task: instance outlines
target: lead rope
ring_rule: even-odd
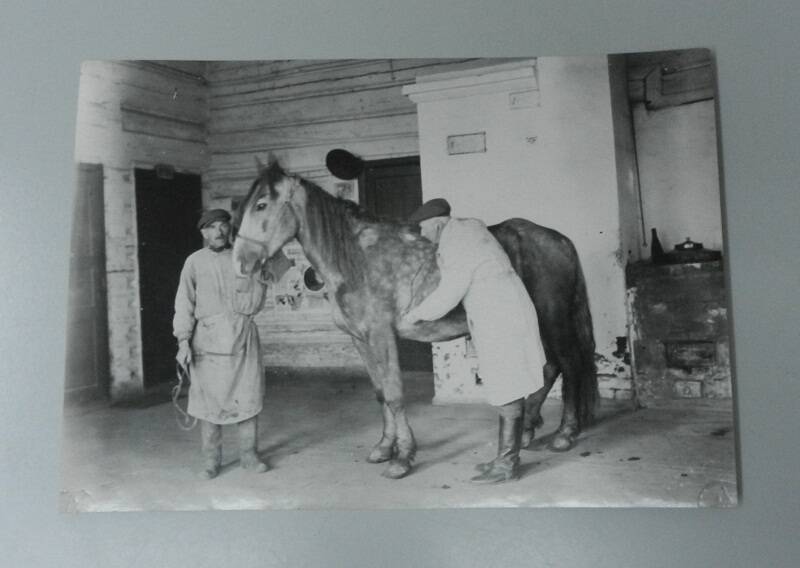
[[[197,418],[191,416],[185,411],[181,407],[178,402],[179,397],[184,383],[184,381],[189,382],[189,375],[188,370],[183,368],[180,364],[176,364],[176,371],[178,382],[172,389],[172,402],[179,415],[175,417],[179,427],[185,431],[190,431],[196,426]]]

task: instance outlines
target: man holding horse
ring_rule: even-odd
[[[403,317],[406,323],[438,320],[462,302],[466,311],[469,330],[478,355],[480,370],[490,403],[499,409],[499,437],[497,457],[488,463],[478,465],[479,474],[470,480],[477,483],[496,483],[518,478],[525,398],[543,386],[542,369],[545,362],[535,308],[522,282],[512,266],[508,257],[496,239],[479,220],[450,217],[450,206],[445,199],[435,199],[427,202],[411,215],[409,221],[419,223],[422,235],[438,245],[436,260],[441,274],[439,285],[420,303]]]
[[[188,413],[200,421],[204,465],[201,476],[207,480],[216,477],[221,467],[222,424],[237,424],[241,467],[256,472],[265,472],[269,468],[257,455],[257,417],[263,407],[264,381],[260,340],[252,317],[263,307],[266,286],[254,276],[238,278],[234,273],[229,240],[231,216],[226,210],[213,209],[202,214],[197,225],[203,237],[205,247],[188,256],[183,267],[175,300],[174,333],[179,345],[176,361],[190,373]]]

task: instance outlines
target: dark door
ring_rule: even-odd
[[[162,179],[152,170],[136,169],[135,173],[140,299],[144,385],[146,389],[172,381],[175,377],[175,354],[178,346],[172,334],[172,321],[174,313],[174,300],[182,267],[187,256],[202,247],[202,238],[195,225],[202,209],[200,175],[173,173],[170,179]]]
[[[419,157],[394,159],[366,162],[360,181],[360,200],[366,210],[375,215],[394,219],[403,220],[422,204],[422,193]]]
[[[377,216],[401,220],[405,219],[422,204],[422,191],[419,158],[414,157],[367,162],[359,181],[360,201],[366,210]],[[427,371],[432,370],[432,361],[431,348],[429,344],[408,340],[400,340],[398,344],[400,365],[402,370]]]
[[[65,375],[65,390],[68,399],[108,395],[109,373],[108,331],[105,264],[105,238],[103,184],[103,166],[98,164],[79,164],[73,210],[70,258],[69,293],[67,323]]]

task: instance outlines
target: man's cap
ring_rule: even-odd
[[[212,209],[203,213],[197,223],[197,228],[201,229],[214,222],[221,221],[228,223],[230,222],[231,218],[230,214],[224,209]]]
[[[432,218],[442,216],[449,216],[451,209],[448,201],[442,198],[436,198],[426,202],[415,211],[411,215],[408,219],[409,222],[416,223]]]

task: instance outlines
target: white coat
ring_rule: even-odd
[[[190,339],[192,351],[188,414],[215,424],[237,423],[257,415],[263,408],[264,382],[260,341],[253,317],[262,307],[265,295],[265,286],[254,278],[237,278],[234,273],[230,248],[216,252],[206,247],[190,255],[184,264],[176,297],[173,324],[174,335],[179,340]]]
[[[461,301],[466,309],[469,327],[479,360],[479,374],[483,380],[490,404],[499,406],[531,394],[543,386],[543,366],[545,362],[535,308],[521,280],[514,270],[504,250],[482,222],[476,219],[451,218],[441,231],[436,260],[442,276],[437,288],[412,311],[416,318],[430,321],[444,316]]]

